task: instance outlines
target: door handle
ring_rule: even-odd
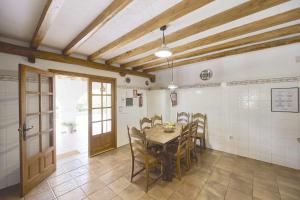
[[[25,142],[26,138],[26,132],[34,128],[34,126],[29,126],[31,127],[26,128],[26,123],[25,125],[24,123],[23,128],[19,128],[18,130],[20,135],[23,139]]]

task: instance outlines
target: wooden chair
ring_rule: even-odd
[[[162,163],[157,160],[157,158],[152,155],[147,151],[146,138],[144,133],[134,127],[130,129],[127,125],[129,141],[131,151],[132,161],[131,181],[132,183],[133,178],[140,173],[145,170],[146,176],[146,182],[145,191],[148,192],[149,182],[150,179],[149,172],[150,169],[159,167],[161,172],[160,176],[156,179],[153,181],[155,182],[162,176],[163,168]],[[142,167],[143,168],[136,172],[134,172],[134,168],[135,164],[136,163],[142,166]]]
[[[181,162],[184,158],[185,159],[187,167],[188,168],[189,168],[188,151],[189,139],[190,129],[189,125],[188,125],[183,128],[182,129],[178,142],[177,148],[171,148],[167,150],[167,151],[171,153],[172,159],[175,161],[176,165],[176,174],[178,179],[181,180]]]
[[[189,113],[183,112],[178,113],[177,111],[177,123],[180,123],[186,125],[189,123],[189,119],[190,117]]]
[[[148,129],[152,127],[152,119],[145,117],[141,119],[140,122],[140,130],[145,131],[143,130]]]
[[[198,160],[196,152],[196,137],[198,126],[198,124],[196,120],[195,122],[191,122],[190,125],[190,129],[189,146],[189,150],[188,154],[189,166],[190,168],[191,164],[192,158],[196,158],[195,159],[197,163]]]
[[[206,114],[198,113],[194,113],[196,114],[192,114],[192,122],[197,122],[198,126],[197,129],[197,133],[195,135],[195,143],[198,139],[200,141],[200,145],[202,144],[205,149],[206,147],[206,142],[207,124],[207,118]]]
[[[152,117],[152,126],[161,125],[163,124],[162,115],[158,116],[160,115],[154,115],[156,116]]]

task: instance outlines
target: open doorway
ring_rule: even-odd
[[[60,75],[55,76],[56,94],[55,98],[56,102],[56,149],[57,159],[61,159],[80,154],[87,154],[88,150],[88,83],[88,78],[70,76]]]

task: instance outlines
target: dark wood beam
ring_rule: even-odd
[[[300,42],[300,36],[296,36],[288,38],[277,40],[249,46],[235,49],[222,52],[209,55],[195,58],[176,62],[173,65],[173,67],[177,67],[195,63],[197,63],[210,60],[228,56],[240,54],[250,52],[256,51],[269,48],[281,46]],[[162,65],[157,67],[151,68],[145,70],[143,71],[148,73],[166,69],[167,69],[171,66],[167,65]]]
[[[30,47],[34,49],[37,49],[41,43],[50,27],[54,20],[58,12],[62,5],[64,0],[47,0],[46,4],[43,10],[42,14],[40,18],[33,37],[31,41]]]
[[[295,20],[300,19],[300,7],[292,10],[272,16],[259,20],[227,30],[216,34],[210,35],[204,38],[199,39],[173,48],[171,50],[175,56],[179,53],[181,53],[194,48],[198,48],[202,46],[211,44],[239,36],[260,30],[262,30],[270,27],[289,22]],[[149,55],[142,58],[123,64],[123,67],[129,68],[130,67],[141,66],[139,65],[147,66],[151,63],[144,64],[150,61],[158,60],[153,62],[156,66],[158,63],[162,63],[166,60],[157,58],[155,55]],[[137,68],[140,69],[140,67]]]
[[[300,33],[300,24],[296,24],[298,25],[294,25],[274,30],[251,36],[225,43],[193,51],[175,56],[172,57],[172,60],[180,60],[198,56],[213,52],[241,46],[265,41],[274,39],[294,34]],[[154,66],[157,66],[161,64],[166,63],[166,61],[158,60],[160,61],[156,61],[148,63],[144,65],[139,68],[135,68],[135,70],[150,68]]]
[[[132,2],[132,0],[114,0],[108,7],[91,22],[85,29],[81,32],[64,48],[63,53],[65,55],[69,55],[77,48],[93,35],[96,32],[102,27],[111,19],[127,6],[128,4]]]
[[[114,50],[123,46],[159,28],[162,26],[167,24],[174,20],[175,20],[201,7],[213,1],[211,0],[184,0],[169,9],[168,9],[159,15],[144,23],[128,33],[108,44],[92,54],[89,57],[90,60],[94,60],[100,57],[104,54],[110,51]],[[109,60],[108,63],[109,64],[114,62],[114,60]]]
[[[149,74],[142,72],[138,72],[130,70],[125,70],[121,68],[99,63],[86,60],[78,58],[72,57],[50,52],[37,50],[26,47],[19,46],[12,44],[0,41],[0,52],[17,55],[21,56],[30,57],[32,56],[36,58],[64,63],[78,65],[82,66],[96,69],[109,71],[113,72],[120,73],[120,72],[132,75],[150,78],[150,79],[154,77],[154,75]]]
[[[233,21],[255,13],[272,7],[288,1],[289,0],[251,0],[242,4],[210,17],[179,30],[172,33],[166,36],[166,42],[169,43],[175,42],[190,36],[207,30]],[[159,39],[152,41],[131,50],[117,56],[111,59],[119,62],[127,59],[134,56],[144,53],[161,46],[161,37]]]

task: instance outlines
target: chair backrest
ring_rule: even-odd
[[[152,126],[158,125],[162,125],[163,124],[162,115],[158,116],[160,115],[154,115],[156,116],[152,117]]]
[[[180,134],[178,146],[177,151],[177,153],[179,153],[185,149],[187,149],[189,144],[190,132],[190,124],[186,124],[188,125],[183,126]]]
[[[127,126],[129,141],[132,157],[133,157],[139,153],[145,155],[147,151],[146,150],[146,137],[144,133],[136,128],[135,127],[129,128],[129,126]]]
[[[185,124],[185,125],[189,123],[189,119],[190,117],[189,113],[184,112],[180,112],[178,113],[177,111],[177,123]]]
[[[196,114],[192,114],[192,122],[197,122],[198,126],[197,131],[198,129],[198,133],[202,133],[204,134],[207,127],[206,128],[207,122],[207,118],[206,114],[198,113],[194,113]]]
[[[145,117],[141,119],[140,122],[140,128],[143,132],[145,129],[148,129],[152,127],[152,119]]]
[[[190,133],[192,137],[196,135],[197,133],[198,126],[198,122],[197,121],[193,121],[192,123],[191,121],[190,129]]]

